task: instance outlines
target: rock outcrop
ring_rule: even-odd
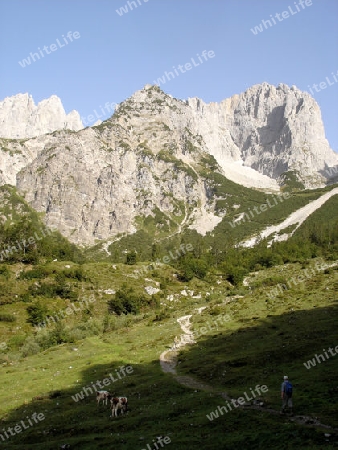
[[[56,95],[52,95],[50,98],[46,99],[35,105],[33,98],[27,94],[18,94],[12,97],[9,97],[0,102],[0,137],[11,139],[18,139],[35,137],[58,130],[67,129],[77,131],[84,128],[78,112],[74,110],[67,115],[62,105],[61,101]]]
[[[129,128],[131,124],[119,124],[125,120],[121,117],[113,125],[110,121],[104,126],[89,128],[78,133],[54,146],[52,141],[45,144],[45,149],[25,168],[17,175],[17,187],[31,206],[37,210],[45,212],[47,225],[58,228],[60,232],[74,242],[80,244],[94,244],[96,240],[101,240],[123,233],[132,233],[136,231],[135,222],[136,217],[157,217],[156,226],[159,231],[168,230],[168,234],[179,232],[181,226],[189,224],[205,210],[212,215],[212,205],[208,204],[210,196],[201,176],[196,172],[192,165],[204,155],[197,147],[193,154],[183,153],[181,148],[175,149],[164,124],[159,122],[156,129],[160,140],[160,133],[163,139],[161,144],[165,151],[152,151],[145,141],[143,132],[136,138]]]
[[[329,168],[338,164],[338,155],[333,152],[326,139],[320,109],[316,102],[308,93],[298,90],[295,86],[289,87],[283,83],[276,87],[265,83],[252,87],[240,95],[236,95],[219,103],[206,104],[199,99],[188,99],[188,105],[194,110],[194,126],[204,138],[209,151],[216,159],[223,169],[227,177],[234,181],[241,182],[241,178],[231,174],[234,169],[234,162],[245,167],[250,168],[271,179],[278,180],[283,173],[290,171],[295,171],[306,187],[323,186],[330,172]],[[249,176],[256,178],[255,174],[251,172]],[[253,184],[252,179],[251,186],[258,187]],[[245,181],[241,183],[248,185]]]
[[[216,212],[214,190],[205,176],[205,166],[217,171],[237,183],[276,192],[285,173],[294,172],[307,187],[323,186],[333,173],[335,177],[338,157],[330,148],[326,139],[318,105],[308,94],[286,85],[273,86],[263,83],[220,103],[206,104],[200,99],[179,100],[167,95],[157,87],[148,85],[120,104],[112,118],[100,124],[74,133],[64,130],[26,140],[0,139],[1,153],[6,156],[0,159],[0,181],[14,184],[17,173],[16,185],[27,201],[38,211],[46,213],[46,225],[56,227],[74,243],[89,244],[125,233],[133,233],[145,217],[154,219],[157,234],[172,235],[186,228],[194,228],[202,234],[213,229],[222,219],[220,212]]]

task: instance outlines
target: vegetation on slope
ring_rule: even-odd
[[[84,325],[89,337],[63,343],[24,357],[17,355],[12,346],[3,356],[0,376],[2,384],[11,388],[1,390],[2,429],[14,425],[35,412],[42,412],[45,417],[43,421],[6,441],[6,449],[53,449],[68,442],[74,448],[94,450],[122,444],[126,449],[143,448],[157,436],[169,436],[175,449],[198,448],[208,449],[263,448],[268,446],[284,450],[286,439],[289,446],[306,449],[331,448],[338,442],[335,433],[329,429],[331,436],[328,443],[322,429],[309,428],[289,422],[288,418],[264,412],[264,408],[278,410],[280,406],[279,390],[282,376],[287,372],[294,384],[295,414],[319,417],[322,423],[338,427],[336,395],[338,359],[333,357],[308,370],[302,364],[329,347],[335,347],[337,311],[336,291],[338,272],[334,267],[305,280],[272,299],[269,294],[274,283],[296,276],[306,270],[298,263],[254,273],[243,287],[235,289],[221,277],[213,275],[203,281],[194,278],[188,284],[173,277],[175,271],[167,267],[132,281],[135,289],[162,282],[161,291],[174,295],[174,303],[165,297],[161,299],[162,305],[135,315],[107,316],[107,300],[114,296],[100,291],[122,286],[125,279],[134,272],[136,266],[118,265],[113,269],[110,264],[83,265],[85,296],[91,290],[96,299],[89,314],[75,313],[63,321],[63,329]],[[158,359],[163,350],[168,349],[181,332],[176,318],[193,313],[192,322],[198,344],[180,350],[178,372],[192,375],[235,398],[259,384],[266,384],[270,390],[261,398],[265,405],[262,411],[235,409],[210,422],[206,416],[226,402],[216,393],[180,386],[172,376],[161,372]],[[76,394],[110,375],[115,375],[115,382],[105,388],[128,397],[130,406],[128,416],[111,419],[109,408],[96,406],[94,389],[76,401]],[[25,326],[27,302],[7,305],[7,314],[18,312],[13,336],[31,332],[32,327],[28,322]],[[130,365],[133,373],[119,379],[116,375],[120,367]],[[45,301],[50,308],[57,303],[60,310],[64,300],[53,298]],[[183,289],[201,293],[201,298],[181,295]],[[23,276],[17,283],[30,283],[35,280]],[[59,272],[64,271],[62,263],[52,263]],[[207,306],[200,315],[194,310],[201,306]],[[223,315],[229,316],[226,322],[216,320]],[[51,323],[50,331],[57,330],[58,324]],[[0,322],[3,330],[12,324]],[[96,323],[97,331],[93,333],[92,323]]]
[[[0,261],[8,263],[20,262],[37,264],[39,262],[54,259],[71,259],[75,261],[82,261],[82,252],[73,244],[72,244],[57,231],[52,231],[44,225],[41,215],[34,211],[21,196],[17,194],[16,189],[7,185],[5,186],[0,186],[0,215],[7,220],[0,221]]]
[[[148,262],[142,262],[140,253],[127,246],[127,253],[117,252],[125,260],[115,264],[113,252],[109,262],[85,261],[80,251],[63,239],[51,234],[38,241],[37,245],[2,261],[0,265],[0,380],[7,389],[2,389],[0,395],[2,431],[35,413],[44,413],[45,420],[5,440],[7,449],[53,449],[68,442],[72,447],[91,450],[122,444],[127,449],[144,448],[160,435],[169,436],[174,449],[203,449],[267,448],[284,449],[286,440],[291,448],[335,448],[338,442],[336,431],[329,429],[330,437],[325,437],[323,429],[310,428],[290,422],[288,418],[269,413],[268,409],[278,410],[280,406],[279,390],[282,376],[287,372],[294,384],[295,414],[319,417],[321,422],[337,428],[337,356],[330,357],[308,369],[303,364],[336,345],[338,267],[316,269],[315,263],[325,257],[327,266],[338,257],[337,197],[333,197],[300,227],[289,241],[275,244],[268,249],[263,241],[255,249],[233,248],[216,234],[202,237],[192,230],[158,243],[149,240]],[[182,333],[176,318],[193,313],[192,321],[197,341],[196,345],[182,349],[179,355],[178,372],[192,376],[215,387],[211,392],[180,386],[172,376],[161,372],[158,359],[161,353],[172,346],[175,337]],[[42,221],[14,191],[7,187],[1,190],[4,200],[2,213],[10,219],[2,225],[0,236],[6,245],[19,235],[24,239],[41,230]],[[106,388],[129,399],[130,409],[128,416],[111,419],[109,409],[95,404],[95,392],[77,401],[72,397],[97,381],[117,372],[122,365],[132,367],[134,371]],[[225,403],[216,391],[225,391],[235,399],[259,384],[266,384],[270,390],[262,397],[263,411],[235,409],[212,421],[206,416]],[[210,328],[219,317],[225,315],[230,319]],[[299,193],[298,199],[314,195],[318,193]],[[195,308],[207,306],[200,315]]]

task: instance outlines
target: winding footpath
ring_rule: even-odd
[[[183,386],[193,389],[198,389],[207,392],[211,392],[219,395],[224,399],[229,401],[234,400],[225,392],[220,391],[209,385],[199,381],[188,375],[179,375],[176,371],[178,351],[187,345],[192,345],[196,343],[191,328],[191,323],[190,321],[192,314],[181,317],[177,319],[183,333],[177,341],[176,337],[173,345],[169,350],[163,351],[159,358],[162,371],[165,373],[171,373],[176,381]],[[338,431],[338,428],[334,428],[328,425],[323,424],[316,418],[308,416],[281,416],[279,411],[255,404],[250,404],[252,405],[238,406],[238,409],[251,409],[276,415],[288,420],[304,426],[321,428],[326,431]],[[200,314],[205,307],[194,309]]]

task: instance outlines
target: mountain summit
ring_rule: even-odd
[[[334,153],[325,137],[325,133],[319,106],[309,94],[301,91],[294,86],[290,87],[284,84],[280,84],[276,87],[267,83],[253,86],[240,95],[236,95],[219,103],[206,104],[199,99],[189,99],[187,103],[193,111],[194,126],[204,138],[209,151],[216,159],[221,166],[226,176],[234,181],[250,186],[255,186],[252,180],[243,180],[239,176],[236,180],[235,164],[245,166],[238,170],[239,175],[245,175],[243,168],[250,168],[282,184],[280,177],[287,172],[294,171],[305,185],[310,188],[321,184],[328,177],[327,168],[338,164],[338,156]],[[251,170],[249,176],[255,178]]]
[[[214,229],[235,204],[235,199],[224,186],[231,182],[276,193],[287,180],[295,180],[298,185],[310,188],[324,186],[336,172],[338,157],[330,148],[326,139],[318,105],[309,94],[285,85],[272,86],[264,82],[219,103],[206,104],[199,99],[178,100],[165,93],[157,86],[147,85],[120,104],[112,117],[98,125],[74,133],[65,129],[26,140],[0,139],[0,183],[14,184],[34,209],[45,214],[47,225],[56,227],[73,242],[89,244],[125,233],[132,233],[153,221],[158,233],[168,235],[178,234],[183,228],[192,228],[203,234]],[[52,98],[52,104],[59,105],[58,101]]]
[[[5,98],[0,104],[0,137],[13,139],[28,138],[34,137],[62,129],[67,129],[77,131],[83,128],[79,113],[74,110],[66,114],[59,96],[53,95],[49,98],[41,101],[38,105],[35,105],[33,98],[27,93]]]

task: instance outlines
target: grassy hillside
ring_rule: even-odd
[[[336,321],[338,317],[338,264],[334,267],[321,271],[315,269],[315,265],[290,264],[256,273],[245,280],[251,292],[227,304],[215,306],[217,313],[226,312],[232,320],[228,324],[227,329],[208,335],[182,357],[181,371],[194,374],[204,380],[212,380],[213,385],[231,392],[234,397],[238,397],[249,387],[261,383],[269,385],[269,392],[265,397],[266,403],[278,409],[280,403],[277,393],[282,375],[288,374],[294,383],[295,391],[295,409],[297,414],[310,415],[321,418],[322,422],[338,427],[337,412],[338,405],[336,399],[338,358],[332,356],[308,369],[303,364],[330,347],[338,346]],[[194,327],[199,329],[205,320],[202,315],[195,317]],[[278,284],[283,285],[281,289],[275,289]],[[205,361],[203,365],[197,364],[200,360]]]
[[[192,242],[195,248],[215,248],[219,252],[225,252],[237,243],[258,233],[268,226],[278,224],[288,217],[291,213],[338,186],[332,185],[322,189],[287,192],[280,195],[271,195],[238,185],[217,173],[203,169],[200,174],[206,179],[206,183],[215,199],[216,213],[224,216],[221,222],[209,233],[203,238],[196,231],[183,227],[182,231],[178,233],[178,223],[183,216],[184,206],[181,206],[182,215],[173,223],[172,218],[156,210],[154,217],[139,218],[137,222],[138,231],[133,235],[118,236],[110,240],[107,246],[107,251],[102,250],[102,242],[85,250],[85,258],[96,261],[126,262],[126,251],[137,251],[139,261],[147,261],[154,258],[154,244],[156,240],[156,249],[155,253],[157,257],[162,257],[171,250],[179,246],[181,242]],[[260,212],[261,205],[267,205],[264,213]],[[244,216],[244,220],[234,224],[235,220]],[[331,219],[335,212],[331,209]],[[173,236],[167,238],[168,234]],[[320,223],[324,222],[320,218]]]
[[[42,279],[25,276],[13,280],[20,266],[12,266],[8,281],[15,281],[18,299],[1,307],[4,313],[16,316],[16,322],[0,322],[3,342],[9,342],[3,354],[0,378],[3,387],[0,396],[2,428],[7,429],[36,412],[44,414],[43,420],[5,441],[7,449],[55,449],[68,442],[74,448],[97,449],[120,445],[127,449],[144,448],[160,435],[170,437],[172,449],[202,449],[268,448],[284,449],[286,439],[290,448],[337,448],[338,438],[332,430],[328,443],[323,429],[310,428],[290,422],[288,418],[262,411],[236,409],[212,421],[205,416],[226,403],[217,392],[225,391],[235,399],[259,384],[266,384],[270,390],[262,397],[266,409],[280,409],[279,389],[282,376],[287,372],[294,384],[295,414],[318,417],[321,422],[337,427],[337,380],[338,357],[332,357],[310,369],[304,368],[304,363],[329,347],[338,346],[336,333],[338,272],[336,268],[317,270],[313,260],[309,265],[294,264],[257,272],[244,282],[246,286],[234,288],[220,276],[210,275],[203,281],[193,278],[189,283],[177,281],[174,268],[166,267],[143,273],[142,277],[130,278],[141,266],[101,264],[83,264],[82,269],[83,279],[66,278],[80,293],[79,300],[94,294],[91,312],[77,312],[62,321],[65,342],[26,357],[22,356],[23,337],[33,333],[33,327],[25,322],[27,318],[26,308],[35,297],[22,302],[19,296],[27,293],[32,285],[52,282],[62,273],[80,268],[72,263],[53,262],[45,268],[49,275]],[[191,375],[215,389],[207,392],[181,386],[172,376],[161,371],[158,356],[171,346],[174,340],[181,332],[176,318],[193,313],[192,321],[198,344],[183,348],[179,355],[178,373]],[[108,289],[119,290],[127,278],[137,292],[145,292],[144,287],[161,283],[160,305],[148,308],[136,315],[107,316],[107,300],[114,295],[102,292]],[[120,395],[127,395],[131,409],[127,416],[111,419],[109,410],[102,405],[97,409],[94,393],[77,402],[71,397],[110,375],[117,379],[106,388]],[[65,308],[69,301],[55,296],[49,299],[41,296],[51,310]],[[303,281],[294,283],[275,296],[275,287],[303,273]],[[133,367],[133,372],[119,380],[116,375],[122,365]],[[214,321],[225,313],[230,317],[227,323]],[[87,337],[75,336],[75,329],[82,327]],[[48,333],[57,330],[57,323],[47,326]],[[201,306],[207,306],[199,315],[195,309]],[[38,351],[30,342],[31,352]],[[174,295],[173,300],[167,299],[170,294]],[[192,299],[189,290],[197,297]]]
[[[0,187],[0,262],[9,263],[19,262],[35,264],[40,261],[44,261],[51,260],[55,258],[62,259],[70,258],[75,261],[82,261],[82,253],[76,246],[72,244],[58,232],[50,230],[43,222],[43,215],[37,212],[29,206],[27,202],[19,195],[14,187],[7,185]]]
[[[224,230],[225,220],[205,238],[190,230],[160,242],[153,242],[154,220],[140,220],[142,231],[109,246],[109,261],[102,261],[102,250],[98,247],[82,252],[57,233],[50,233],[34,244],[14,251],[0,263],[0,441],[6,449],[35,450],[56,449],[68,443],[72,449],[90,450],[120,446],[127,449],[154,448],[153,441],[158,436],[169,436],[171,449],[189,449],[287,448],[317,449],[338,447],[337,431],[294,422],[278,413],[281,403],[279,390],[283,375],[288,374],[294,385],[295,415],[315,417],[322,423],[338,429],[337,384],[338,355],[326,357],[329,348],[337,348],[337,317],[338,265],[330,267],[338,257],[337,196],[333,197],[307,220],[287,243],[277,243],[267,250],[265,241],[253,249],[232,248],[241,233],[247,235],[268,223],[274,223],[321,194],[326,190],[296,192],[278,208],[271,208],[257,219],[233,228],[233,236]],[[31,209],[12,187],[5,186],[0,189],[2,217],[8,218],[0,226],[1,248],[7,248],[11,243],[39,234],[44,227],[42,217]],[[162,352],[169,349],[182,331],[176,319],[190,314],[196,343],[183,348],[177,353],[177,370],[182,379],[162,371],[158,360]],[[124,417],[111,418],[109,408],[96,405],[93,384],[106,378],[113,380],[106,388],[116,394],[128,396],[131,411]],[[264,383],[269,390],[260,397],[264,407],[254,410],[243,406],[209,421],[208,415],[225,404],[224,392],[235,399]],[[266,196],[221,180],[217,187],[219,196],[228,193],[233,205],[240,204],[231,217],[259,202],[265,203]],[[179,383],[193,376],[196,382],[189,388]],[[27,427],[10,435],[9,427],[18,430],[22,419]],[[121,375],[121,365],[133,369],[127,376]],[[90,388],[81,400],[77,396],[85,387]],[[319,364],[314,355],[326,355]],[[34,412],[42,419],[34,423]]]

